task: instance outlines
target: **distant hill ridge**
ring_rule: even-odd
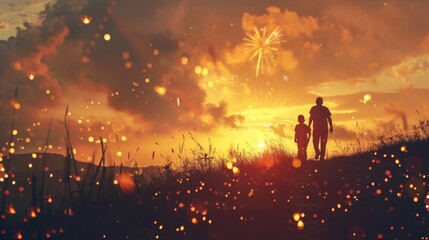
[[[16,174],[29,171],[31,165],[31,171],[34,172],[41,171],[43,163],[44,157],[44,153],[34,153],[37,155],[35,159],[33,156],[33,153],[27,153],[25,154],[17,154],[11,156],[10,167],[11,172]],[[53,153],[46,153],[46,167],[48,168],[48,172],[61,172],[65,170],[66,166],[66,160],[64,155]],[[123,166],[122,169],[125,172],[132,172],[137,170],[140,173],[146,175],[156,175],[162,172],[162,167],[158,166],[139,167],[135,168],[133,167]],[[89,169],[90,166],[95,164],[76,160],[76,165],[79,172],[82,169]],[[106,166],[109,170],[114,168],[119,171],[120,166]],[[73,163],[70,164],[72,174],[74,172],[73,167],[74,169]],[[95,165],[99,163],[96,160]]]

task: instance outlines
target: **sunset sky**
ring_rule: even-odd
[[[334,132],[330,137],[328,154],[332,156],[342,149],[336,141],[343,146],[356,143],[356,135],[362,135],[370,143],[379,135],[387,135],[394,129],[406,130],[419,121],[429,119],[429,0],[390,1],[368,0],[315,0],[301,1],[257,0],[85,0],[32,1],[1,0],[0,5],[0,134],[1,146],[9,145],[13,112],[16,107],[14,146],[15,153],[39,151],[43,148],[50,119],[53,119],[53,130],[49,142],[52,152],[64,153],[64,115],[68,105],[70,113],[69,122],[73,146],[76,150],[77,158],[86,161],[91,160],[94,151],[99,157],[100,145],[97,141],[101,137],[107,142],[109,163],[128,162],[127,153],[139,160],[139,165],[163,164],[169,156],[175,162],[179,144],[185,135],[185,148],[195,148],[189,132],[208,150],[209,139],[219,153],[225,155],[230,147],[241,147],[251,151],[262,151],[265,144],[284,142],[289,151],[296,152],[293,137],[297,115],[304,114],[308,123],[309,111],[317,96],[321,96],[332,113]],[[271,33],[277,28],[280,41],[263,72],[256,73],[257,58],[252,58],[244,39],[254,35],[255,31]],[[155,161],[151,160],[152,151],[156,152]],[[19,96],[14,100],[15,88]]]

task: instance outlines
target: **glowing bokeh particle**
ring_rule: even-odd
[[[205,77],[209,75],[209,72],[207,68],[203,68],[201,73],[203,77],[204,75]]]
[[[92,18],[91,16],[83,15],[82,17],[81,15],[81,19],[80,17],[82,23],[86,25],[91,23],[92,22]]]
[[[126,61],[124,65],[126,69],[131,69],[133,65],[134,64],[130,61]]]
[[[22,70],[22,66],[20,62],[18,61],[17,61],[13,63],[13,68],[17,71],[21,71]]]
[[[295,168],[300,168],[302,163],[301,164],[301,160],[297,159],[293,159],[292,162],[292,166]]]
[[[122,192],[126,194],[131,194],[135,192],[135,183],[133,179],[129,175],[125,174],[121,174],[118,181],[119,181],[119,185]]]
[[[300,214],[298,213],[294,213],[293,216],[294,221],[298,222],[300,219]]]
[[[365,103],[365,104],[369,102],[372,98],[373,97],[369,94],[365,94],[363,98],[363,103]]]
[[[160,96],[164,96],[166,93],[166,88],[161,86],[155,86],[154,91]]]
[[[14,100],[11,100],[10,103],[13,107],[14,109],[19,110],[21,108],[21,104]]]
[[[89,63],[90,59],[88,56],[82,56],[81,61],[84,63]]]
[[[304,228],[304,222],[301,220],[299,220],[297,224],[297,229],[299,230],[303,230]]]
[[[241,173],[240,172],[239,168],[238,168],[234,166],[232,169],[233,174],[236,176],[237,176]]]
[[[106,41],[110,41],[111,39],[111,35],[107,33],[105,34],[104,35],[104,40]]]
[[[12,215],[15,215],[16,213],[16,211],[13,205],[10,205],[8,209],[8,213]]]
[[[200,75],[202,72],[202,67],[200,66],[196,66],[195,69],[195,74]]]
[[[33,80],[35,79],[35,75],[32,73],[31,72],[28,76],[28,79],[32,81]]]
[[[29,214],[31,218],[36,218],[37,214],[35,210],[33,209],[31,209],[30,212],[30,214]]]
[[[122,57],[124,60],[128,60],[130,57],[130,53],[126,51],[122,52]]]
[[[189,59],[188,58],[184,56],[184,57],[181,58],[181,61],[182,65],[187,65],[189,63]]]

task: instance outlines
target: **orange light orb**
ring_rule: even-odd
[[[16,214],[16,211],[14,207],[12,206],[14,205],[10,205],[8,211],[9,214],[14,215]]]
[[[240,172],[239,168],[238,168],[234,166],[232,169],[233,174],[236,176],[240,175]]]
[[[84,15],[80,17],[81,22],[86,25],[91,23],[93,18],[92,17],[87,15]]]
[[[293,216],[294,221],[298,222],[299,221],[301,216],[300,217],[300,213],[294,213]]]
[[[304,228],[304,222],[301,220],[299,220],[297,224],[297,229],[299,230],[303,230]]]
[[[133,179],[129,175],[125,174],[121,174],[119,178],[119,184],[121,191],[125,194],[133,194],[135,191],[135,183]]]
[[[293,159],[292,162],[292,166],[295,168],[300,168],[302,163],[301,164],[301,160],[297,159]]]

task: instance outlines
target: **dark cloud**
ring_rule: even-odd
[[[240,115],[237,114],[227,115],[227,106],[226,102],[221,101],[218,105],[209,104],[205,107],[207,111],[213,119],[213,123],[217,125],[225,125],[233,128],[237,128],[239,124],[243,123],[244,119],[244,117]]]
[[[135,131],[140,131],[138,125],[145,125],[146,133],[166,133],[174,130],[198,128],[209,131],[215,127],[222,126],[235,127],[244,120],[242,116],[228,113],[227,105],[224,101],[217,104],[205,104],[206,93],[199,85],[199,76],[194,73],[195,64],[181,65],[181,57],[192,55],[192,46],[184,46],[186,41],[178,30],[183,28],[182,21],[188,8],[187,1],[111,1],[97,0],[91,1],[69,0],[59,0],[52,5],[48,5],[42,15],[44,19],[41,25],[32,25],[27,23],[9,41],[0,41],[0,71],[1,95],[0,114],[7,116],[11,109],[9,102],[13,97],[12,91],[19,86],[19,100],[21,108],[18,112],[21,126],[29,126],[31,122],[48,119],[49,110],[55,108],[65,108],[68,104],[72,109],[81,107],[72,105],[81,97],[78,91],[91,91],[106,95],[108,106],[117,111],[130,115],[136,123]],[[7,129],[11,120],[10,116],[1,119],[1,129]],[[91,19],[90,24],[84,24],[81,19],[88,15]],[[206,122],[204,117],[210,115],[214,122]],[[105,34],[110,34],[110,42],[104,39]],[[34,75],[34,80],[29,80],[30,75]],[[40,116],[44,110],[48,110],[46,114]]]
[[[0,121],[1,137],[3,141],[8,140],[8,134],[11,130],[14,102],[19,104],[15,120],[15,128],[24,129],[32,128],[33,123],[41,121],[49,121],[49,117],[44,114],[45,110],[61,105],[63,90],[58,86],[58,81],[53,75],[46,59],[50,56],[57,54],[57,47],[63,43],[68,34],[68,28],[60,21],[46,23],[41,26],[34,26],[26,23],[22,29],[18,29],[16,37],[12,37],[5,41],[0,41],[0,83],[2,87],[0,93],[2,104],[0,104],[0,114],[3,116]],[[15,95],[15,89],[18,89],[17,94],[18,98],[14,101]],[[31,74],[35,78],[32,80],[28,79]]]

